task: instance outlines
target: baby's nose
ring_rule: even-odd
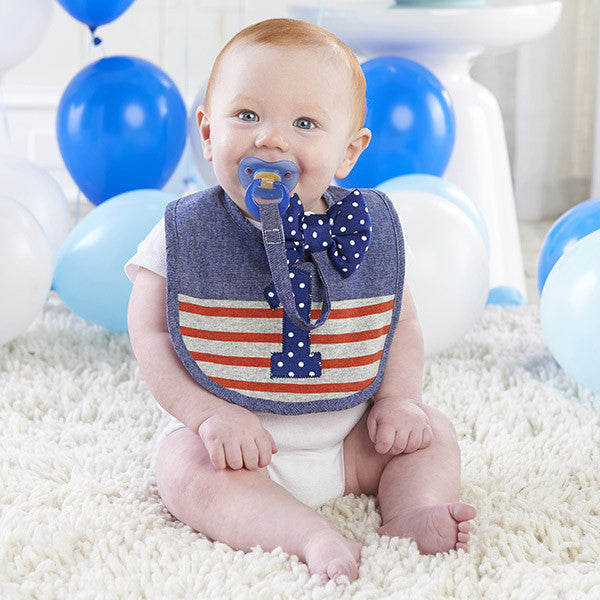
[[[277,149],[283,152],[287,152],[289,150],[289,146],[281,131],[275,127],[264,127],[258,134],[255,143],[256,147],[258,148]]]

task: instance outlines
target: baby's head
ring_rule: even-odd
[[[212,160],[217,178],[230,197],[244,210],[243,189],[237,178],[237,165],[246,156],[256,156],[266,161],[291,160],[300,168],[300,180],[295,190],[308,210],[321,211],[325,207],[321,195],[334,177],[345,177],[369,142],[371,133],[363,127],[365,108],[365,80],[358,61],[346,45],[329,32],[315,25],[290,19],[273,19],[255,24],[239,32],[224,48],[216,59],[209,81],[204,104],[198,111],[198,121],[202,137],[205,159]]]

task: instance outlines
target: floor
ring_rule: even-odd
[[[519,221],[519,227],[526,283],[527,298],[529,304],[539,304],[539,295],[537,287],[537,265],[538,255],[545,236],[554,221]]]

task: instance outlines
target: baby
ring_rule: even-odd
[[[125,268],[134,282],[128,314],[131,343],[153,397],[174,418],[161,437],[156,466],[158,490],[168,510],[179,520],[211,538],[245,551],[255,546],[297,555],[321,579],[357,578],[361,546],[347,539],[313,508],[347,493],[377,495],[382,518],[381,535],[413,538],[422,554],[466,549],[475,508],[460,501],[460,454],[453,426],[441,412],[422,403],[423,342],[415,307],[404,280],[404,252],[398,219],[388,199],[378,191],[331,188],[329,182],[346,176],[370,141],[370,131],[364,128],[365,80],[355,56],[340,40],[320,27],[290,19],[273,19],[245,28],[226,45],[215,62],[203,105],[197,115],[206,160],[212,161],[219,186],[174,202]],[[248,156],[268,165],[295,165],[299,176],[289,208],[280,216],[276,204],[255,197],[263,225],[249,213],[242,181]]]

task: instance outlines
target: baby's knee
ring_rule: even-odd
[[[211,479],[208,475],[209,467],[206,460],[189,445],[186,435],[182,430],[182,433],[174,432],[164,440],[159,450],[156,461],[155,469],[158,491],[165,505],[170,512],[179,518],[181,512],[189,503],[202,504],[208,503],[215,494],[211,484]]]
[[[449,418],[442,412],[436,408],[427,405],[423,405],[423,409],[428,416],[434,440],[450,442],[456,442],[457,438],[455,427]]]

